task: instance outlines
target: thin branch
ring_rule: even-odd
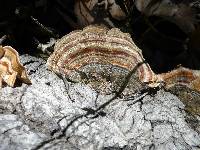
[[[5,35],[1,37],[0,40],[0,45],[2,45],[2,44],[8,37],[9,36]]]
[[[145,62],[141,62],[137,64],[133,69],[133,70],[129,72],[127,76],[126,76],[124,81],[120,87],[118,91],[112,98],[97,108],[96,110],[92,111],[92,114],[95,115],[107,106],[117,98],[119,97],[122,92],[123,92],[132,76],[142,64],[146,63]],[[66,132],[71,125],[76,121],[81,118],[85,117],[89,117],[87,116],[91,115],[91,111],[87,111],[87,113],[85,114],[76,116],[75,118],[71,120],[68,124],[61,132],[61,134],[55,137],[53,137],[42,142],[34,148],[31,150],[36,150],[43,147],[47,144],[54,140],[63,138],[66,134]],[[67,139],[70,137],[66,137]]]
[[[31,20],[36,24],[43,30],[51,35],[55,38],[59,38],[59,36],[55,34],[54,33],[54,32],[49,29],[42,24],[36,19],[32,16],[31,15]]]
[[[62,11],[57,8],[56,9],[57,11],[62,17],[72,28],[77,29],[79,28],[78,24],[73,21],[68,15],[62,12]]]

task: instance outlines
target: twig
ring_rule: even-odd
[[[138,97],[135,98],[131,97],[128,98],[124,101],[132,101],[126,105],[129,106],[130,106],[140,101],[142,100],[140,99],[142,99],[149,93],[147,92],[144,93]]]
[[[98,108],[95,110],[98,111],[102,109],[103,109],[114,100],[119,97],[122,92],[123,92],[127,85],[129,81],[132,76],[142,64],[146,63],[145,62],[141,62],[137,64],[130,73],[126,76],[124,81],[120,87],[119,91],[117,92],[116,92],[115,96],[112,97],[114,98],[112,98],[108,101],[103,104]]]
[[[0,45],[2,45],[2,44],[8,37],[9,36],[5,35],[1,37],[0,40]]]
[[[142,42],[144,38],[142,38],[146,36],[145,35],[151,31],[151,30],[158,34],[160,36],[165,39],[172,40],[182,44],[184,44],[184,42],[174,37],[166,35],[158,31],[154,26],[158,24],[163,21],[166,21],[164,19],[160,20],[153,24],[152,24],[146,16],[143,16],[145,23],[150,27],[141,35],[141,39],[140,42]]]
[[[50,30],[42,24],[36,19],[32,16],[31,15],[31,20],[36,24],[42,29],[46,32],[53,36],[55,38],[59,38],[59,36],[55,34],[54,33],[54,32]]]
[[[68,14],[65,14],[60,10],[57,8],[56,9],[57,11],[62,17],[72,28],[77,29],[79,28],[78,24],[73,21],[69,16],[66,15]]]
[[[31,150],[36,150],[41,148],[45,146],[47,144],[54,140],[63,138],[66,134],[66,132],[71,125],[76,121],[81,118],[86,117],[87,117],[92,114],[95,115],[103,109],[113,101],[120,96],[121,93],[123,92],[127,85],[129,81],[132,76],[142,64],[146,63],[145,62],[141,62],[139,63],[134,67],[132,71],[129,72],[127,76],[126,76],[124,81],[120,87],[118,91],[111,99],[104,103],[91,113],[91,111],[87,111],[87,113],[85,114],[76,116],[75,118],[71,120],[67,126],[61,131],[61,134],[55,137],[50,138],[42,142],[34,148]],[[67,139],[70,137],[66,137]]]

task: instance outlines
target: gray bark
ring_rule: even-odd
[[[63,149],[72,150],[77,149],[86,150],[111,149],[115,150],[119,149],[134,150],[166,150],[177,149],[186,150],[191,149],[196,150],[200,148],[200,128],[193,129],[190,124],[185,119],[188,115],[184,110],[185,106],[178,97],[162,89],[158,90],[155,94],[143,93],[139,91],[135,93],[128,99],[124,97],[114,97],[114,94],[106,95],[98,92],[88,85],[81,83],[73,83],[65,81],[47,69],[44,60],[32,57],[24,54],[20,59],[27,69],[31,79],[32,85],[23,84],[16,88],[6,87],[2,88],[0,99],[0,150],[11,149]],[[104,103],[114,98],[112,101],[97,111]]]

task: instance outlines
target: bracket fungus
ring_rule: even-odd
[[[94,26],[90,25],[82,30],[76,30],[66,35],[56,42],[54,49],[54,53],[48,58],[47,63],[48,68],[58,74],[63,74],[68,77],[73,79],[77,78],[81,72],[86,70],[98,74],[103,71],[105,75],[110,73],[113,78],[116,72],[123,74],[126,74],[132,70],[140,63],[142,64],[137,68],[136,73],[138,77],[141,82],[146,83],[151,87],[155,87],[164,82],[167,89],[175,85],[183,85],[200,92],[200,71],[188,69],[183,67],[180,67],[170,72],[159,74],[155,74],[151,69],[148,63],[146,63],[143,57],[141,49],[136,46],[131,38],[130,34],[121,32],[118,28],[107,29],[107,28],[99,26]]]
[[[17,79],[18,79],[23,82],[29,84],[31,84],[31,82],[28,77],[27,73],[25,69],[25,67],[23,67],[19,60],[19,56],[17,51],[11,47],[9,46],[3,46],[5,47],[0,46],[0,86],[1,88],[4,81],[8,86],[14,87],[14,83],[15,84]]]
[[[179,66],[178,68],[166,73],[158,74],[159,78],[162,79],[163,82],[165,82],[165,86],[167,89],[172,87],[176,85],[188,86],[187,87],[189,88],[200,92],[200,70],[194,70]]]
[[[64,74],[68,76],[76,76],[80,71],[89,70],[94,72],[97,74],[101,72],[105,74],[109,73],[112,75],[116,73],[120,74],[122,72],[126,73],[132,70],[140,63],[142,63],[138,68],[136,72],[139,78],[142,82],[151,82],[155,80],[154,78],[155,76],[149,65],[145,61],[142,55],[141,51],[134,43],[131,38],[130,34],[121,32],[118,28],[107,29],[107,28],[99,26],[89,26],[81,30],[77,30],[72,32],[58,40],[55,45],[54,49],[54,53],[48,58],[47,65],[49,69],[59,74]]]

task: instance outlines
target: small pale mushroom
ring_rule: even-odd
[[[0,46],[0,89],[2,86],[3,82],[4,82],[8,85],[12,87],[14,87],[14,83],[15,84],[17,79],[18,79],[23,82],[27,84],[31,84],[31,83],[30,79],[29,79],[26,71],[24,66],[20,63],[18,52],[16,50],[9,46],[3,46],[5,47]]]

